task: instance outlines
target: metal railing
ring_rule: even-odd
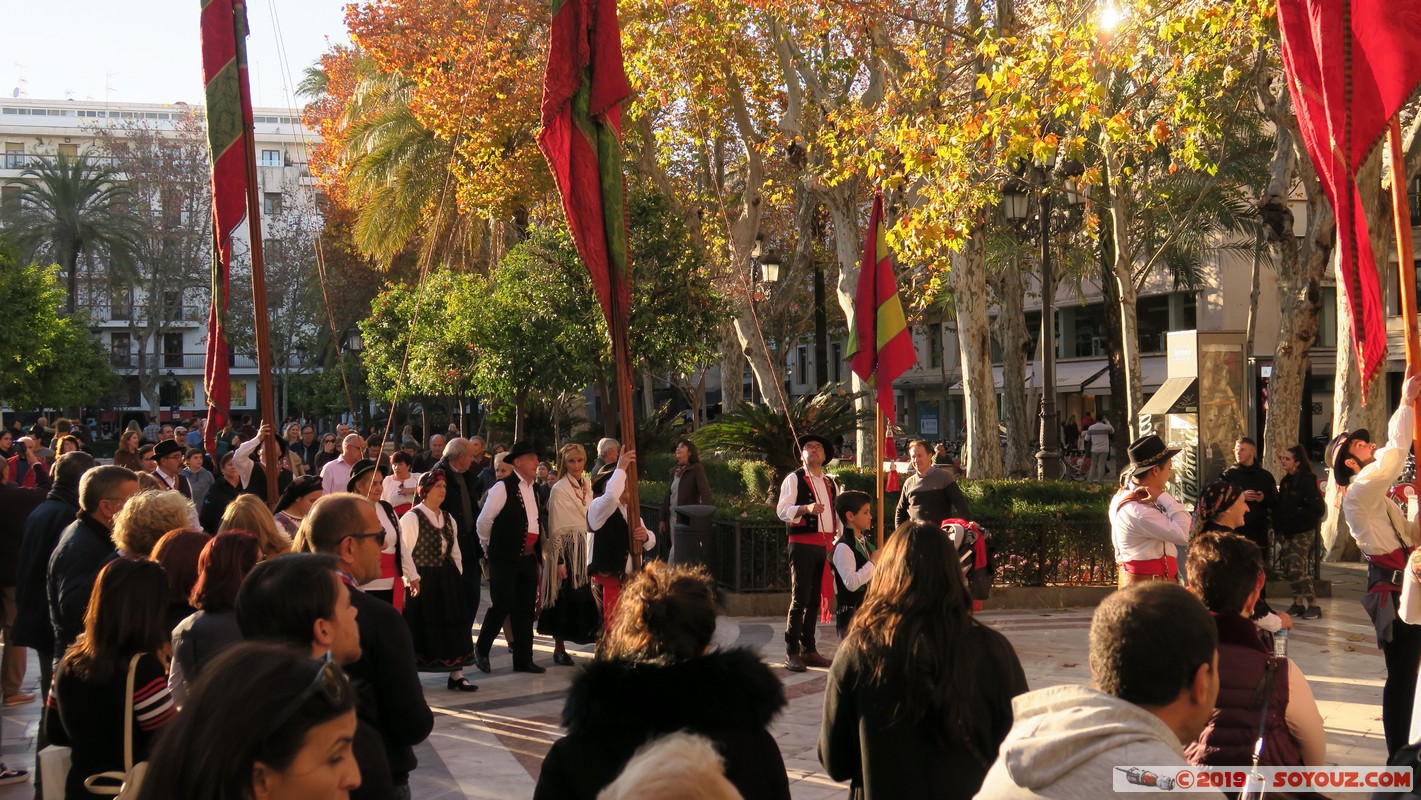
[[[158,353],[149,355],[149,359],[156,359],[162,369],[204,370],[206,362],[206,353]],[[134,369],[140,366],[137,352],[110,352],[109,360],[112,367]],[[229,355],[229,368],[256,368],[256,360],[248,356],[233,353]],[[293,356],[289,367],[302,367],[307,365],[297,363],[298,359]]]
[[[22,170],[40,166],[45,163],[54,161],[58,156],[49,154],[19,153],[7,152],[0,155],[0,168],[12,170]],[[91,165],[108,169],[116,169],[120,165],[117,158],[106,156],[70,156],[75,159],[81,158]]]

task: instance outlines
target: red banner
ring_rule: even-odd
[[[876,192],[866,237],[856,292],[849,361],[852,371],[866,382],[876,376],[877,403],[882,410],[887,425],[892,426],[896,417],[892,385],[894,380],[918,361],[897,287],[885,234],[882,194]]]

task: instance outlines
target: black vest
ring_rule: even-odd
[[[817,500],[811,487],[806,477],[806,471],[803,467],[794,472],[797,482],[796,505],[806,506],[814,504]],[[789,535],[795,535],[819,532],[819,524],[818,515],[807,513],[801,517],[800,523],[789,526]],[[831,514],[837,513],[835,509],[837,490],[835,480],[825,472],[823,476],[827,489],[828,498],[826,504]]]
[[[626,518],[619,508],[611,514],[603,525],[594,531],[589,574],[622,577],[625,573],[627,560],[630,554],[630,531]]]
[[[835,587],[835,603],[839,612],[850,611],[858,608],[862,603],[869,584],[865,584],[855,591],[848,590],[837,568],[831,566]],[[847,529],[840,534],[836,541],[834,550],[841,544],[846,545],[853,556],[856,571],[863,568],[868,559],[855,547],[853,531]]]
[[[506,498],[503,508],[493,521],[486,555],[491,559],[510,559],[519,557],[523,553],[526,535],[530,530],[530,526],[519,489],[520,477],[515,473],[498,482],[504,486]],[[532,530],[542,531],[535,519]],[[534,552],[539,552],[540,548],[535,545]]]

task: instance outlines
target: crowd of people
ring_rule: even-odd
[[[534,659],[534,631],[554,639],[553,666],[578,665],[566,645],[597,643],[596,656],[574,675],[562,718],[567,731],[542,762],[535,798],[669,797],[693,780],[706,797],[789,798],[789,777],[770,728],[787,704],[782,678],[753,651],[715,646],[716,590],[705,569],[674,564],[673,527],[685,512],[713,501],[696,445],[681,440],[654,530],[627,501],[637,454],[606,438],[591,452],[569,442],[550,464],[528,443],[489,447],[480,436],[436,435],[422,451],[414,441],[289,424],[271,449],[272,426],[245,421],[216,456],[182,444],[200,425],[123,432],[113,465],[97,462],[82,436],[0,435],[0,539],[10,550],[1,678],[7,707],[36,701],[23,692],[26,648],[37,651],[43,700],[37,792],[79,799],[127,782],[138,798],[409,798],[416,747],[430,735],[434,719],[419,673],[438,673],[450,693],[476,692],[500,635],[516,673],[546,672]],[[1121,588],[1096,610],[1090,633],[1091,687],[1030,688],[1012,643],[974,615],[971,554],[984,548],[954,470],[924,441],[913,441],[892,531],[878,548],[870,497],[842,489],[827,469],[831,443],[810,432],[797,440],[801,465],[780,483],[775,511],[786,526],[791,595],[784,633],[786,671],[827,670],[818,754],[825,771],[857,797],[1076,797],[1109,792],[1115,765],[1322,765],[1327,737],[1307,679],[1273,640],[1296,621],[1320,617],[1308,566],[1325,505],[1302,447],[1280,453],[1281,484],[1258,465],[1253,442],[1239,438],[1234,463],[1188,507],[1169,494],[1175,450],[1155,435],[1132,441],[1109,512]],[[1384,447],[1362,430],[1338,435],[1327,461],[1345,495],[1340,507],[1371,566],[1368,605],[1389,670],[1381,704],[1389,752],[1406,746],[1421,646],[1421,580],[1410,559],[1416,529],[1384,494],[1402,470],[1421,379],[1408,380]],[[1273,612],[1263,591],[1274,545],[1293,594],[1289,610]],[[263,451],[274,454],[280,496],[269,503]],[[840,637],[836,652],[820,652],[818,625],[833,622]],[[24,770],[4,769],[0,783],[28,780]]]

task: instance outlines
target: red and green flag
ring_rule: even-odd
[[[1357,173],[1394,116],[1421,82],[1421,3],[1390,0],[1278,0],[1277,11],[1285,73],[1300,133],[1337,220],[1339,276],[1353,320],[1351,341],[1360,362],[1363,394],[1386,358],[1386,325],[1379,278],[1357,181]]]
[[[895,418],[892,382],[918,361],[893,271],[885,234],[882,193],[877,191],[874,199],[855,298],[854,322],[850,332],[851,336],[849,361],[852,371],[865,381],[876,378],[877,402],[888,425],[892,425]]]
[[[588,269],[602,310],[612,324],[611,304],[614,296],[625,313],[629,306],[629,265],[622,170],[620,104],[631,93],[624,66],[615,0],[552,0],[553,17],[541,112],[542,124],[538,142],[553,172],[576,248]]]
[[[227,423],[230,413],[231,391],[227,327],[233,235],[247,216],[247,166],[246,139],[253,127],[245,47],[247,28],[245,5],[233,0],[201,0],[201,35],[203,74],[206,90],[206,115],[211,164],[213,247],[211,271],[211,301],[208,324],[204,384],[209,412],[204,433],[205,448],[215,455],[215,434]]]

